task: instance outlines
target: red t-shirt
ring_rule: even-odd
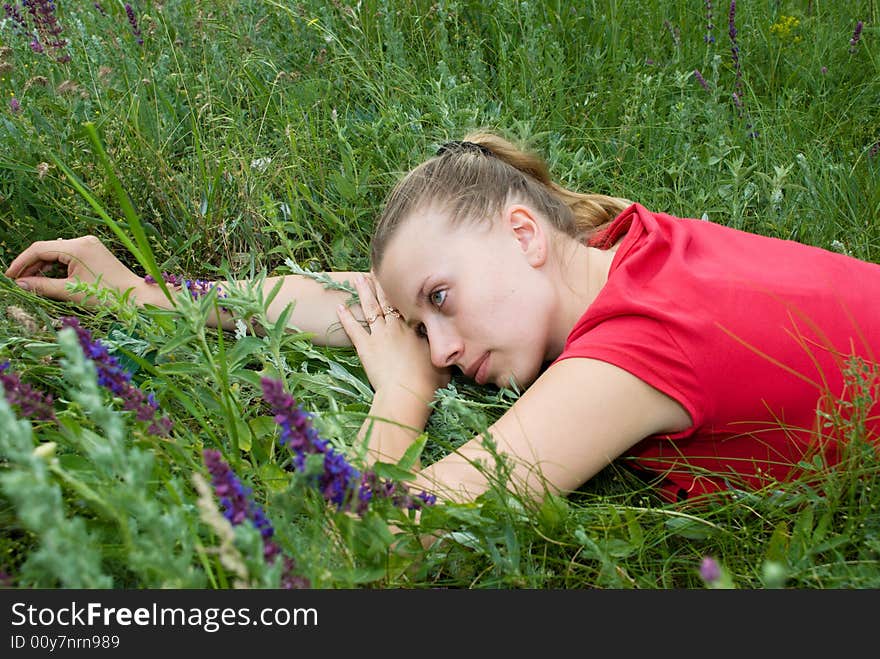
[[[647,437],[626,454],[640,467],[663,476],[661,491],[672,500],[727,488],[757,488],[801,474],[798,462],[812,460],[819,449],[830,465],[838,460],[842,432],[833,430],[817,410],[853,416],[845,402],[853,399],[852,379],[842,375],[853,355],[863,358],[868,378],[863,382],[875,401],[880,401],[880,265],[791,241],[760,236],[701,220],[676,218],[632,204],[589,244],[606,249],[623,237],[610,267],[607,283],[572,330],[559,360],[577,357],[598,359],[621,367],[680,403],[693,419],[693,425],[680,433]],[[870,437],[880,437],[880,402],[869,410]]]

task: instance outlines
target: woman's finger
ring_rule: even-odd
[[[358,294],[361,307],[368,325],[372,325],[378,318],[382,316],[382,311],[379,304],[373,287],[364,275],[358,274],[355,278],[355,286]]]
[[[67,285],[72,281],[69,279],[60,279],[41,276],[31,276],[27,277],[20,277],[15,280],[18,286],[42,296],[57,300],[69,300],[77,302],[83,300],[83,295],[71,295],[67,290]]]
[[[337,316],[356,351],[360,352],[362,348],[364,340],[370,336],[368,332],[353,314],[350,309],[341,304],[337,306]]]
[[[387,318],[389,317],[399,319],[400,315],[396,308],[391,305],[385,293],[377,279],[374,278],[373,281],[375,288],[377,300],[383,315]]]
[[[33,276],[54,263],[59,262],[66,265],[70,263],[72,256],[64,247],[66,241],[58,240],[56,241],[39,241],[34,243],[27,248],[12,261],[5,274],[12,280],[23,276]]]

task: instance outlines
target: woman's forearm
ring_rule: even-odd
[[[340,304],[347,304],[353,296],[345,291],[327,288],[321,283],[309,277],[300,275],[286,275],[265,278],[264,293],[268,296],[279,280],[283,283],[267,309],[269,320],[274,321],[281,315],[287,305],[292,304],[293,308],[287,322],[292,329],[313,334],[313,342],[318,345],[345,347],[351,346],[351,342],[339,322],[335,308]],[[333,280],[341,283],[352,280],[356,272],[329,272],[323,274]],[[139,302],[144,301],[167,307],[167,301],[159,289],[155,286],[156,292],[148,300],[139,297]],[[234,329],[234,316],[223,312],[219,320],[224,329]],[[359,304],[353,304],[351,310],[357,319],[364,320]],[[218,318],[212,313],[208,319],[209,326],[217,326]],[[216,282],[222,291],[226,282]]]
[[[369,414],[359,432],[358,439],[366,443],[368,460],[395,463],[401,459],[406,451],[424,430],[431,411],[430,406],[431,400],[425,400],[424,397],[401,387],[397,387],[389,391],[377,391],[373,399]]]
[[[293,301],[294,306],[287,325],[312,334],[314,343],[319,345],[348,347],[352,345],[349,338],[339,322],[336,309],[339,304],[349,304],[353,295],[346,291],[326,288],[323,284],[309,277],[300,275],[288,275],[267,278],[265,288],[267,294],[274,287],[279,279],[283,281],[280,290],[268,307],[269,318],[274,320],[282,313],[285,307]],[[323,274],[339,283],[353,281],[356,272],[329,272]],[[359,320],[365,320],[359,305],[355,303],[350,309]]]

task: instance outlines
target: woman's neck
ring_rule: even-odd
[[[559,261],[559,284],[557,288],[559,313],[555,315],[552,326],[549,358],[553,359],[562,352],[566,339],[575,325],[598,296],[607,281],[614,256],[620,242],[605,251],[579,243],[575,243],[565,251],[565,257]]]

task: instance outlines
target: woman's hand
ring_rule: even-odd
[[[436,390],[448,384],[451,374],[448,368],[439,369],[431,363],[428,343],[406,324],[397,311],[390,306],[378,282],[363,275],[356,275],[355,284],[366,321],[366,327],[354,317],[350,310],[340,305],[337,311],[340,320],[358,354],[375,392],[388,391],[400,387],[418,395],[422,400],[431,401]]]
[[[5,274],[23,288],[56,300],[83,302],[84,294],[71,294],[67,289],[67,284],[79,281],[93,283],[100,279],[100,286],[123,292],[131,288],[135,288],[135,298],[140,297],[137,292],[146,293],[148,284],[116,258],[96,236],[86,236],[73,239],[35,242],[14,259]],[[66,277],[45,277],[44,273],[52,269],[57,263],[67,267]],[[93,299],[84,301],[90,303]]]

